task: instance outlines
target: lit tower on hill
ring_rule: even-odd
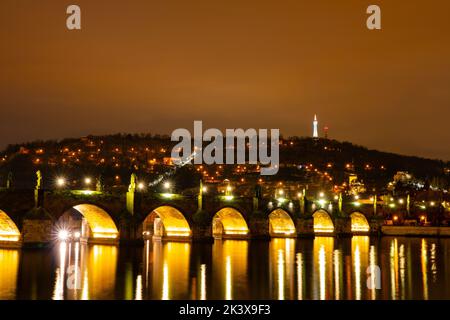
[[[318,122],[317,117],[318,116],[314,115],[313,128],[313,138],[317,139],[319,137],[318,134]]]

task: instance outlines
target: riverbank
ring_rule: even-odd
[[[434,227],[412,226],[382,226],[381,231],[383,235],[394,236],[417,236],[438,237],[450,237],[450,227]]]

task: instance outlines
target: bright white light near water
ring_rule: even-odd
[[[69,237],[69,232],[66,230],[62,230],[58,232],[58,236],[59,240],[64,241],[66,241]]]

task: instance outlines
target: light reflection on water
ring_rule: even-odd
[[[297,299],[450,299],[450,239],[418,238],[371,238],[363,236],[356,236],[351,238],[339,239],[328,237],[318,237],[314,239],[287,239],[279,238],[266,241],[223,240],[210,243],[159,242],[146,241],[144,247],[122,247],[73,243],[58,243],[51,249],[32,250],[0,249],[0,299],[137,299]],[[381,269],[381,279],[368,276],[368,266],[379,265]],[[381,285],[381,291],[374,287],[378,281]]]

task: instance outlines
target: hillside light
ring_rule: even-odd
[[[138,190],[142,190],[141,191],[145,189],[145,184],[143,182],[139,182],[137,188],[138,186]]]
[[[320,198],[323,198],[324,196],[324,192],[320,192],[319,195]]]
[[[433,206],[431,207],[435,206],[435,202],[433,201],[431,201],[430,204],[430,206]]]
[[[337,196],[336,194],[334,197],[334,200],[338,200],[339,198],[338,194]]]
[[[359,195],[355,195],[354,198],[355,200],[359,200],[360,196],[359,198]]]
[[[403,204],[404,202],[404,200],[402,199],[400,199],[398,200],[399,204]]]
[[[86,185],[90,185],[92,183],[92,179],[90,177],[86,177],[84,180],[84,182]]]
[[[207,188],[208,187],[204,186],[203,185],[202,190],[205,194],[207,192]]]

